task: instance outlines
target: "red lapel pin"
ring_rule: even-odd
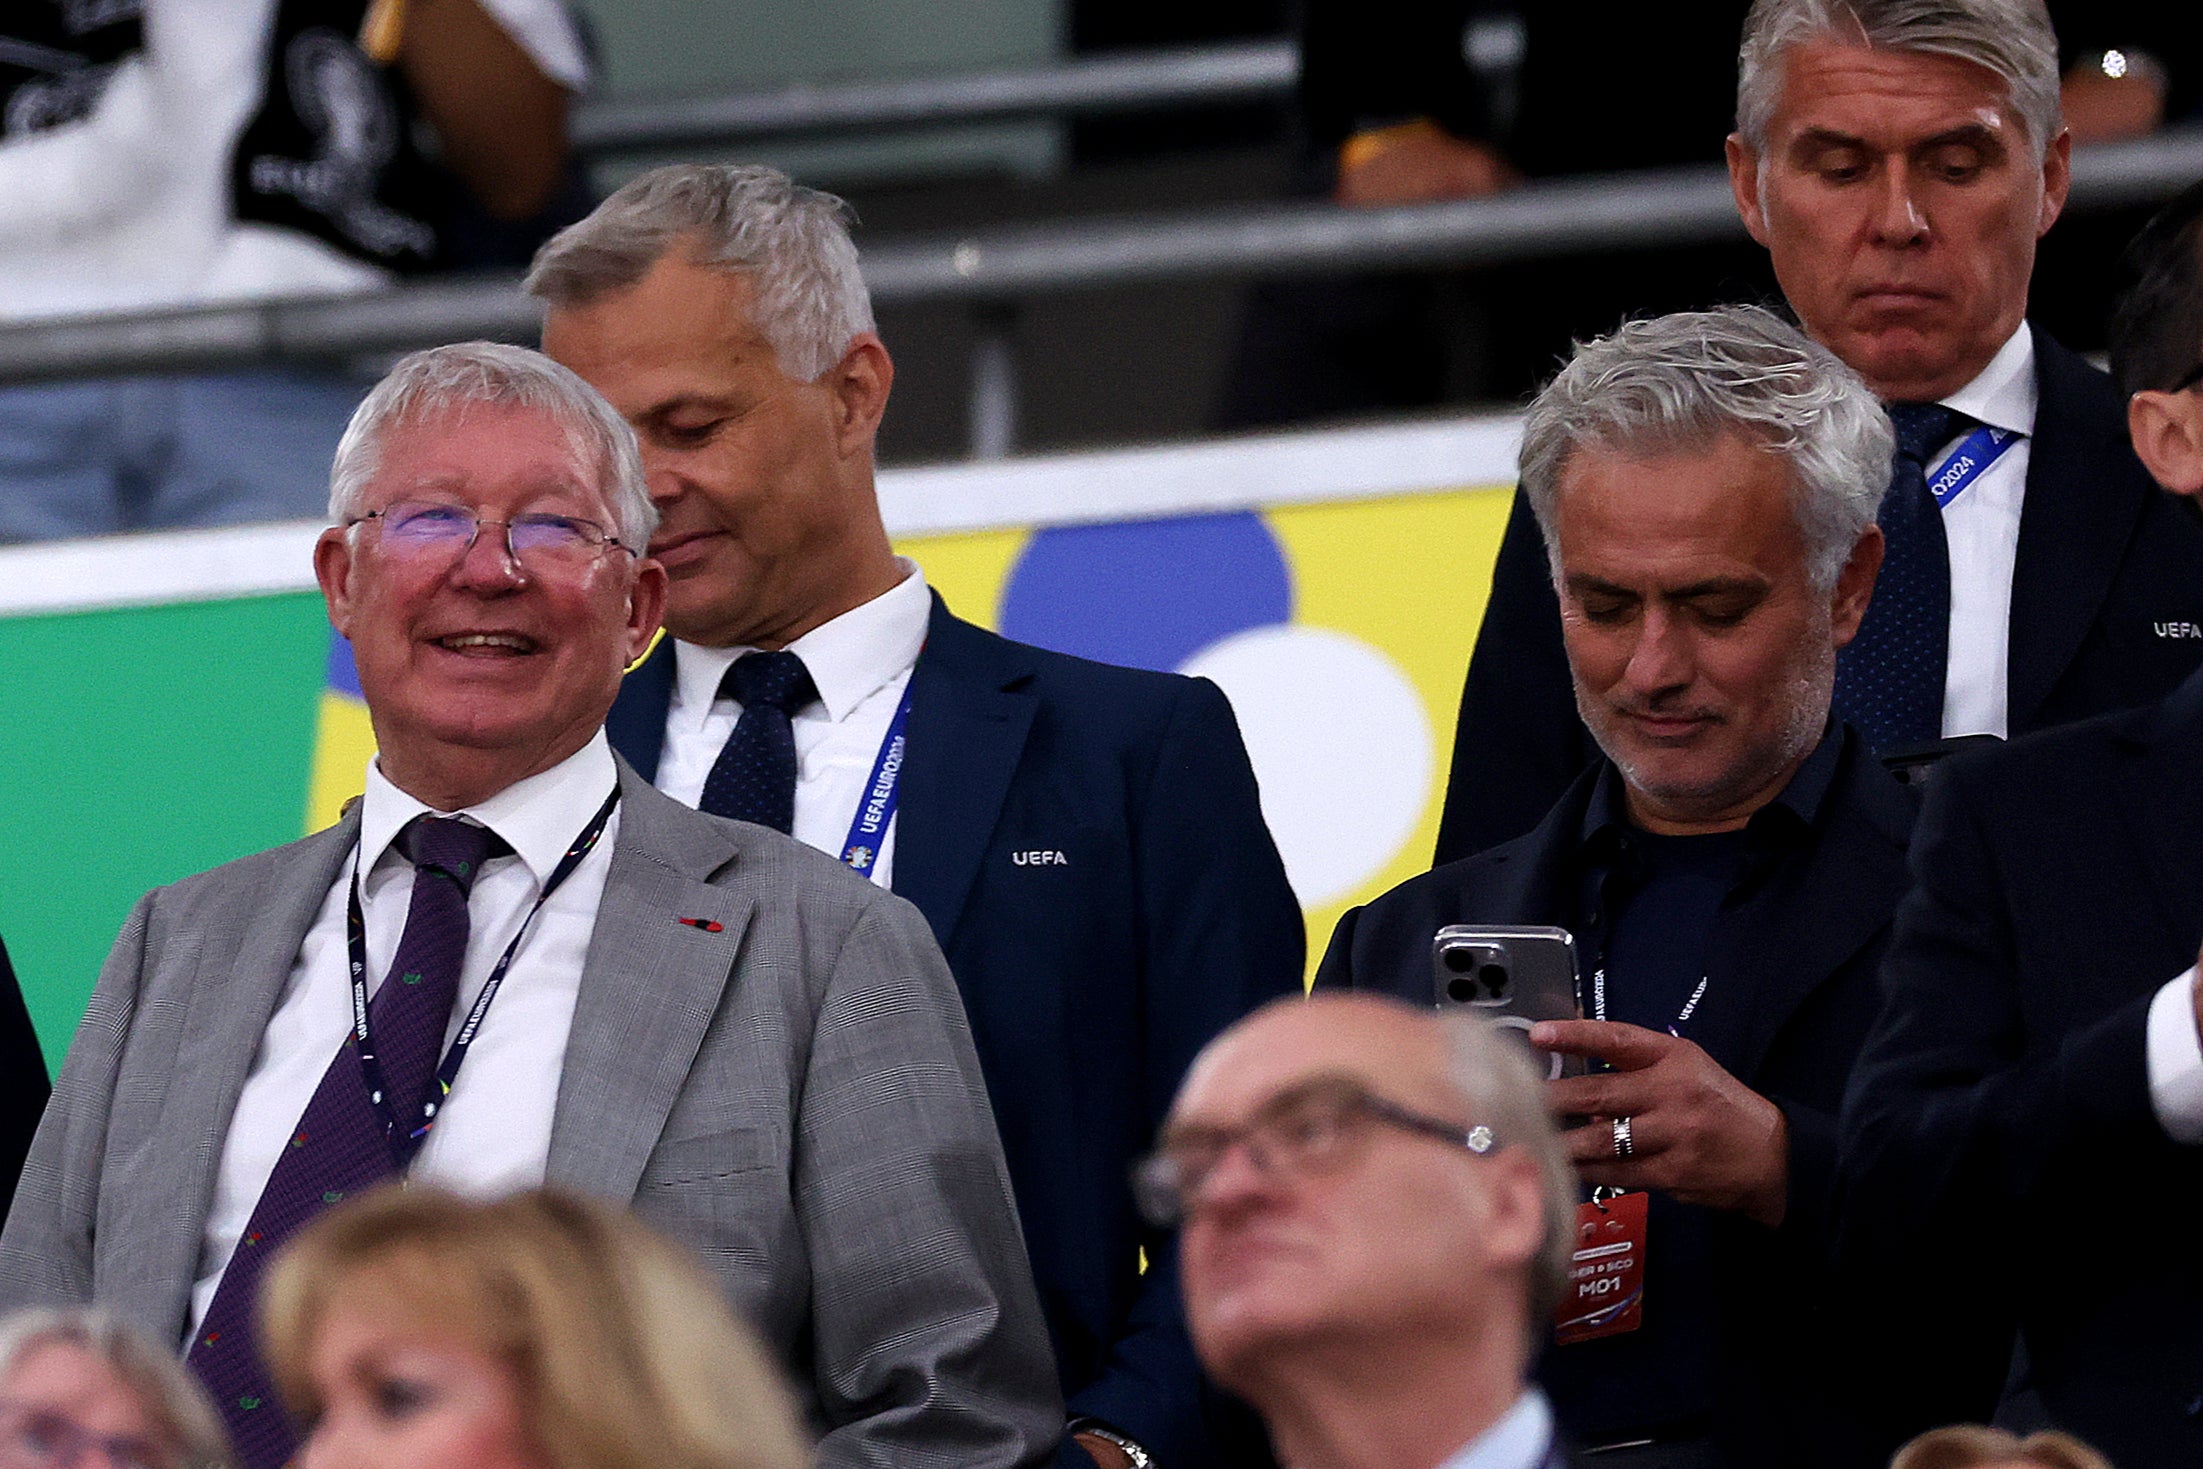
[[[688,917],[678,917],[677,922],[710,933],[718,933],[723,931],[723,925],[716,921],[702,918]]]

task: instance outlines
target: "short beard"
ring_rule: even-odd
[[[1836,652],[1829,640],[1827,618],[1817,621],[1784,680],[1790,695],[1787,713],[1772,742],[1745,752],[1732,767],[1697,785],[1658,784],[1628,756],[1610,747],[1601,732],[1611,711],[1602,697],[1572,677],[1579,714],[1604,753],[1621,772],[1629,787],[1669,810],[1691,818],[1709,817],[1732,809],[1757,793],[1773,799],[1772,782],[1803,760],[1818,743],[1826,727],[1832,700]]]

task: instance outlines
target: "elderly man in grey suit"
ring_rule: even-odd
[[[523,349],[469,343],[409,356],[368,396],[338,450],[316,568],[336,628],[350,639],[380,748],[362,800],[331,830],[148,894],[126,922],[65,1065],[0,1243],[0,1305],[95,1300],[186,1348],[254,1469],[282,1464],[296,1444],[252,1348],[251,1307],[263,1261],[316,1213],[395,1175],[490,1191],[552,1181],[620,1200],[701,1252],[781,1357],[820,1434],[822,1465],[1018,1465],[1046,1459],[1062,1423],[1048,1348],[982,1083],[954,985],[924,921],[910,905],[780,834],[684,809],[618,764],[600,729],[624,668],[649,646],[665,599],[664,571],[639,555],[654,521],[632,432],[578,377]]]

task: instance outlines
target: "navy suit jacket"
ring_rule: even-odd
[[[1139,1224],[1129,1190],[1128,1169],[1150,1147],[1191,1057],[1220,1030],[1261,1002],[1299,991],[1305,956],[1302,916],[1261,813],[1255,779],[1228,702],[1209,681],[1098,664],[1010,641],[954,617],[936,595],[925,645],[915,669],[891,885],[930,920],[963,996],[996,1114],[1070,1414],[1105,1420],[1169,1465],[1220,1463],[1217,1406],[1209,1402],[1184,1327],[1170,1242]],[[675,671],[670,638],[628,679],[606,725],[613,744],[645,777],[654,780]],[[1062,1463],[1092,1462],[1071,1446]]]
[[[1886,999],[1847,1096],[1839,1219],[1853,1274],[1888,1291],[1891,1346],[1920,1342],[1919,1361],[1888,1358],[1891,1387],[1916,1386],[1915,1422],[1985,1417],[1997,1403],[2016,1327],[2029,1371],[2024,1381],[2057,1425],[2086,1437],[2122,1465],[2203,1461],[2203,1254],[2192,1248],[2193,1222],[2203,1210],[2203,1150],[2170,1141],[2151,1106],[2146,1059],[2146,1015],[2153,994],[2195,962],[2203,931],[2203,676],[2200,672],[2163,703],[1950,758],[1929,783],[1913,859],[1917,884],[1900,909],[1883,976]]]
[[[1918,802],[1846,730],[1843,749],[1808,839],[1768,870],[1709,954],[1705,998],[1691,1021],[1691,1037],[1735,1077],[1782,1108],[1788,1128],[1788,1199],[1784,1223],[1773,1231],[1731,1214],[1716,1217],[1716,1300],[1646,1302],[1648,1330],[1660,1312],[1711,1311],[1719,1346],[1713,1430],[1721,1464],[1880,1466],[1895,1446],[1888,1427],[1854,1410],[1880,1386],[1854,1370],[1876,1360],[1875,1325],[1847,1313],[1828,1286],[1839,1110],[1847,1077],[1877,1009],[1876,972],[1906,878],[1905,853]],[[1418,876],[1342,918],[1317,973],[1316,986],[1377,989],[1426,1005],[1433,1001],[1432,936],[1453,923],[1572,925],[1583,825],[1598,770],[1585,772],[1535,830],[1516,840]],[[1597,1382],[1594,1403],[1556,1402],[1564,1429],[1581,1438],[1597,1432],[1585,1409],[1613,1431],[1660,1424],[1665,1406],[1639,1384],[1622,1379]],[[1611,1370],[1581,1358],[1571,1380]],[[1597,1352],[1609,1344],[1594,1342],[1557,1351]],[[1647,1252],[1661,1249],[1656,1219]]]
[[[2015,736],[2164,698],[2203,658],[2203,521],[2194,506],[2157,488],[2129,447],[2123,402],[2107,376],[2034,329],[2038,401],[2015,560],[2008,651],[2008,730]],[[1527,832],[1598,752],[1576,714],[1548,558],[1527,501],[1518,492],[1495,567],[1491,597],[1466,677],[1436,857],[1442,863]]]

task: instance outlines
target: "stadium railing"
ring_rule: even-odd
[[[1580,254],[1729,239],[1742,235],[1724,169],[1713,165],[1539,182],[1490,198],[1383,209],[1345,209],[1316,200],[1020,225],[944,236],[864,241],[863,271],[878,304],[962,303],[978,328],[966,396],[972,457],[1001,458],[1018,444],[1018,378],[1008,345],[1017,302],[1046,294],[1146,282],[1485,265],[1563,253]],[[1294,58],[1288,42],[1087,59],[1048,68],[931,79],[796,87],[716,98],[595,103],[576,115],[576,143],[588,153],[722,145],[772,135],[847,131],[1019,116],[1063,116],[1282,97],[1294,83]],[[510,277],[427,282],[343,298],[286,300],[140,315],[68,318],[0,328],[0,383],[135,372],[230,368],[253,362],[371,358],[471,336],[532,343],[539,314]],[[2075,151],[2070,211],[2099,210],[2163,200],[2203,175],[2203,123]]]

